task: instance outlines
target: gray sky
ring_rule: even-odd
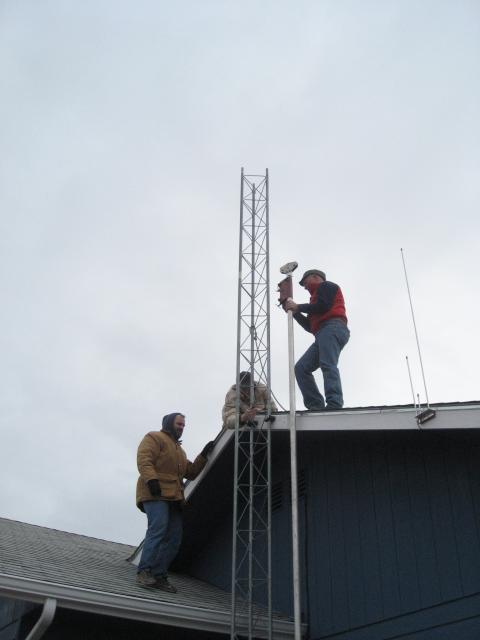
[[[478,280],[479,275],[480,5],[475,1],[228,1],[186,2],[97,0],[0,1],[0,271],[3,311],[0,321],[1,385],[0,516],[134,544],[144,536],[145,518],[134,506],[136,447],[145,432],[159,427],[163,414],[179,410],[188,416],[183,445],[191,458],[220,431],[223,398],[235,375],[239,191],[241,166],[249,173],[270,172],[272,318],[272,387],[283,404],[288,402],[286,315],[275,307],[279,265],[296,258],[302,270],[319,267],[344,290],[352,337],[340,361],[346,406],[407,403],[412,400],[404,355],[409,355],[416,390],[424,396],[400,252],[404,248],[430,398],[434,402],[479,399]],[[295,346],[297,356],[311,343],[311,337],[298,327]],[[306,302],[305,292],[296,284],[295,299]]]

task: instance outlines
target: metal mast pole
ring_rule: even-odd
[[[267,443],[268,478],[267,491],[267,569],[269,578],[267,587],[268,607],[269,616],[268,619],[268,639],[273,638],[272,619],[272,585],[271,581],[272,565],[271,545],[272,535],[272,529],[271,525],[272,521],[271,496],[271,439],[269,435]],[[270,297],[268,293],[266,297],[267,319],[268,324],[266,348],[267,358],[267,376],[268,380],[267,391],[267,399],[268,412],[271,412],[271,388],[270,384],[271,380],[270,363]],[[266,213],[266,236],[265,240],[266,250],[266,270],[267,278],[269,279],[270,266],[269,255],[269,176],[267,167],[266,172],[266,203],[265,207]],[[269,293],[269,280],[267,290]]]
[[[270,378],[269,268],[268,249],[269,222],[268,193],[268,170],[262,175],[245,175],[242,167],[241,180],[237,335],[236,398],[232,556],[232,592],[231,639],[263,637],[272,638],[271,573],[271,467],[270,422],[265,419],[271,408]],[[249,401],[252,407],[255,403],[256,384],[260,383],[266,386],[268,393],[267,414],[258,414],[254,424],[240,424],[240,371],[250,371]]]
[[[295,632],[295,640],[301,640],[300,582],[299,555],[298,499],[298,481],[297,460],[296,437],[296,424],[295,420],[296,412],[295,387],[294,362],[293,319],[292,310],[288,310],[288,342],[289,364],[289,420],[290,442],[291,464],[291,489],[292,523],[292,557],[293,579],[294,614]]]
[[[294,359],[294,342],[293,315],[292,311],[288,309],[288,348],[289,370],[289,420],[291,475],[292,539],[292,564],[294,616],[295,640],[301,640],[300,578],[299,547],[298,504],[298,481],[296,435],[296,411],[295,388]],[[289,262],[279,270],[287,277],[279,283],[280,303],[284,306],[285,302],[293,297],[292,272],[298,267],[297,262]]]
[[[401,252],[402,260],[404,271],[406,284],[410,305],[411,312],[415,335],[421,370],[425,393],[427,408],[430,408],[428,394],[425,376],[424,371],[419,339],[417,329],[411,294],[409,284],[406,267],[403,250],[401,247]]]

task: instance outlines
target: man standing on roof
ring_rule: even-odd
[[[342,291],[338,285],[327,280],[324,272],[316,269],[312,269],[305,272],[299,284],[310,292],[310,302],[306,304],[298,304],[289,298],[284,304],[285,311],[291,310],[296,321],[307,331],[314,335],[315,341],[295,365],[296,380],[303,396],[304,403],[307,409],[314,411],[335,410],[343,407],[343,397],[338,362],[341,351],[348,341],[350,336]],[[312,373],[319,368],[323,371],[325,398],[320,393]]]
[[[162,421],[162,430],[147,433],[139,445],[137,455],[137,464],[140,475],[137,482],[136,497],[137,507],[147,515],[148,525],[136,579],[137,583],[143,587],[156,588],[175,593],[176,589],[168,580],[167,571],[178,551],[182,536],[182,517],[181,508],[184,500],[183,479],[193,480],[205,466],[209,454],[214,447],[213,441],[208,443],[193,463],[188,460],[180,441],[185,425],[185,415],[176,412],[165,416]]]
[[[268,412],[268,395],[266,386],[253,380],[254,400],[252,404],[250,400],[251,376],[250,372],[243,371],[239,373],[240,385],[240,426],[250,423],[254,420],[258,412]],[[223,429],[235,429],[236,404],[237,390],[235,383],[226,394],[225,403],[222,410]],[[270,412],[277,412],[277,407],[273,401],[271,401]],[[271,415],[268,419],[272,420]]]

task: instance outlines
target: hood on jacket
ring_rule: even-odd
[[[172,437],[175,441],[180,442],[179,438],[181,437],[177,435],[174,426],[174,421],[177,415],[184,416],[181,412],[175,412],[170,414],[165,415],[162,420],[162,431],[165,432]]]

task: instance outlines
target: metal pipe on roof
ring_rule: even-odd
[[[289,393],[290,405],[289,420],[290,442],[291,464],[291,492],[292,514],[292,557],[293,579],[294,620],[295,634],[295,640],[301,640],[301,623],[300,590],[299,547],[298,504],[298,484],[297,461],[296,438],[296,426],[295,421],[296,413],[295,390],[294,359],[293,330],[293,315],[291,309],[288,312],[288,336],[289,368]]]
[[[420,345],[415,318],[412,300],[407,273],[403,250],[401,247],[401,253],[404,272],[406,284],[410,306],[413,324],[416,341],[420,365],[426,399],[427,409],[430,409],[429,400],[426,382]]]
[[[244,188],[244,170],[242,166],[241,171],[240,202],[239,254],[238,272],[237,335],[236,381],[235,422],[234,474],[234,478],[238,479],[239,459],[240,427],[240,399],[241,335],[242,267],[243,245],[243,210]],[[232,550],[231,593],[231,639],[235,639],[235,631],[237,611],[237,592],[236,588],[237,578],[237,532],[238,506],[238,494],[234,481],[233,502]]]
[[[248,508],[248,521],[249,525],[248,538],[248,595],[248,636],[249,640],[254,637],[253,603],[254,593],[254,503],[255,496],[254,485],[254,461],[255,457],[254,436],[253,431],[250,431],[249,438],[249,455],[250,463],[249,467]],[[256,279],[254,276],[254,272],[256,261],[256,244],[254,240],[256,237],[256,231],[255,224],[256,220],[255,183],[253,183],[251,193],[252,197],[251,206],[251,231],[252,235],[251,250],[251,256],[252,274],[250,286],[250,370],[251,377],[250,384],[250,406],[255,407],[255,391],[254,384],[255,362],[255,298],[256,300],[255,289]]]
[[[273,632],[272,611],[273,607],[272,588],[272,520],[271,487],[272,470],[271,463],[271,438],[270,429],[272,422],[269,420],[267,424],[268,433],[267,442],[267,478],[268,476],[267,496],[267,573],[269,577],[267,587],[267,605],[269,614],[268,619],[268,639],[272,640],[273,636]],[[270,341],[270,324],[268,321],[267,326],[267,362],[267,413],[269,417],[272,411],[271,402],[271,374]],[[266,227],[267,231],[269,230],[269,176],[267,167],[266,174],[266,201],[265,205]],[[266,234],[266,257],[267,291],[269,291],[270,286],[269,235],[268,231]],[[267,314],[267,318],[270,318],[270,295],[266,295]]]
[[[37,622],[26,638],[26,640],[39,640],[44,634],[50,626],[53,621],[56,612],[57,604],[57,600],[53,598],[47,598],[44,603],[42,612]]]
[[[288,422],[290,435],[291,481],[292,529],[292,561],[294,620],[295,640],[301,640],[300,577],[299,546],[298,507],[298,482],[296,436],[296,411],[295,388],[294,353],[293,313],[288,309],[288,348],[289,370],[289,418]],[[293,294],[292,274],[299,264],[294,261],[282,266],[279,271],[287,277],[279,283],[280,298],[279,303],[285,308],[285,303],[292,298]]]

